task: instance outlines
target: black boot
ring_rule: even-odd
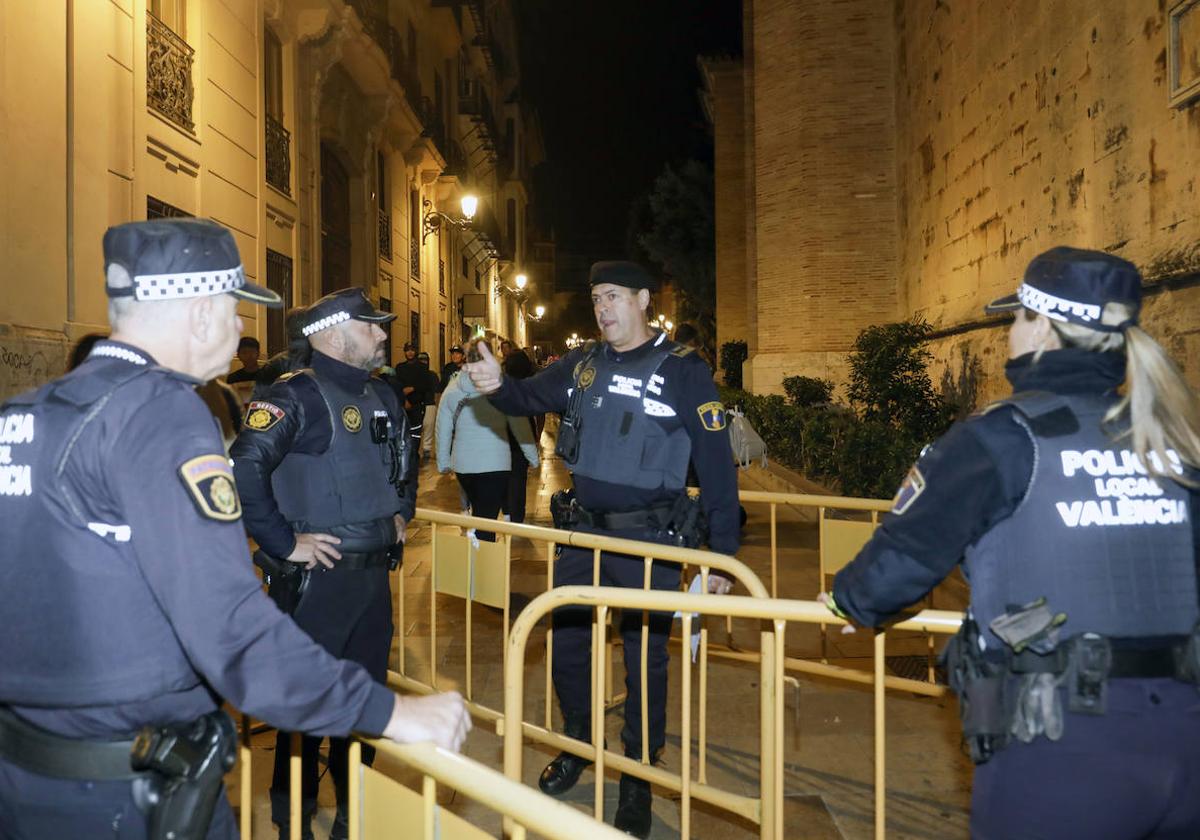
[[[649,782],[622,773],[620,779],[619,800],[614,822],[614,828],[644,840],[649,836],[652,824],[651,809],[652,796]]]
[[[584,769],[594,762],[567,752],[562,752],[545,767],[539,779],[539,788],[545,793],[552,796],[559,796],[570,790],[577,782]],[[565,722],[564,733],[569,737],[586,742],[590,740],[590,727],[586,716],[568,716]]]

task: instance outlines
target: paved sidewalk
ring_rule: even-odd
[[[785,822],[787,838],[870,838],[873,833],[873,776],[872,695],[867,687],[805,677],[787,691],[785,747]],[[957,713],[953,698],[933,699],[892,692],[888,699],[888,836],[896,838],[966,838],[971,768],[959,747]],[[708,710],[708,783],[753,796],[758,783],[757,665],[710,659]],[[430,528],[424,524],[411,530],[404,566],[406,663],[416,678],[428,679],[429,639]],[[817,593],[817,526],[809,511],[779,510],[780,596],[810,599]],[[476,699],[497,709],[503,706],[501,611],[479,605],[473,608],[472,688]],[[440,595],[436,654],[440,687],[463,689],[466,662],[464,605],[459,599]],[[546,587],[545,547],[517,538],[513,543],[512,616]],[[266,800],[274,738],[271,731],[254,737],[254,838],[273,837]],[[719,840],[758,837],[757,827],[701,803],[693,803],[691,837]],[[765,505],[751,505],[740,558],[769,584],[770,562],[769,513]],[[549,525],[548,497],[570,481],[562,463],[551,455],[529,478],[529,523]],[[526,672],[527,715],[540,723],[545,713],[544,634],[542,630],[529,644]],[[458,512],[457,483],[427,463],[422,467],[419,505]],[[870,669],[871,640],[862,633],[849,636],[831,633],[827,640],[830,662]],[[677,646],[672,655],[666,767],[680,767],[680,659]],[[924,672],[926,647],[925,638],[912,634],[889,643],[889,664],[894,670]],[[653,839],[679,837],[679,795],[655,790]],[[477,725],[465,753],[499,769],[502,743],[493,732]],[[447,791],[442,804],[499,837],[499,818]],[[820,630],[815,627],[791,627],[788,632],[788,655],[814,658],[821,656]],[[565,799],[590,812],[594,798],[594,774],[589,770]],[[332,781],[324,781],[315,836],[326,837],[333,815]],[[952,581],[935,594],[938,608],[961,608],[966,596],[962,581]],[[525,754],[525,781],[532,786],[551,752],[530,746]],[[752,622],[734,622],[733,640],[740,648],[754,648],[758,638]],[[616,806],[617,776],[610,773],[605,784],[606,817],[610,822]],[[620,710],[607,714],[608,743],[619,744]],[[724,621],[710,620],[710,641],[726,641]],[[694,769],[698,683],[694,683],[691,739]],[[744,489],[761,489],[753,471],[739,474]],[[623,686],[623,669],[617,656],[613,682]],[[229,787],[236,803],[236,774],[232,774]],[[393,644],[393,668],[398,660],[398,635]]]

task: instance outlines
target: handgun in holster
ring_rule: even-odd
[[[578,523],[578,512],[573,489],[559,490],[550,497],[550,511],[554,527],[563,530],[572,530]]]
[[[135,797],[148,818],[148,840],[204,840],[222,787],[223,776],[234,766],[237,738],[233,721],[224,711],[214,711],[186,724],[144,728],[137,737],[131,752],[131,769],[146,774],[135,785]]]
[[[984,657],[979,643],[980,637],[978,624],[968,616],[939,657],[939,662],[947,671],[949,687],[958,695],[964,742],[975,765],[984,763],[1008,743],[1010,736],[1009,730],[1012,711],[1012,700],[1007,667],[1002,663],[991,662]]]
[[[308,585],[310,574],[303,565],[276,558],[259,549],[253,553],[252,560],[263,572],[264,581],[268,586],[267,594],[285,614],[292,615],[298,606]]]
[[[684,492],[677,497],[664,521],[658,523],[657,536],[673,545],[689,548],[696,548],[708,540],[708,526],[700,498]]]

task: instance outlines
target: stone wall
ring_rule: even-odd
[[[952,334],[930,345],[942,364],[957,365],[964,347],[984,364],[984,398],[1003,392],[1004,331],[980,325],[982,304],[1014,289],[1028,260],[1041,251],[1061,243],[1108,250],[1139,264],[1150,283],[1195,272],[1200,243],[1195,186],[1200,163],[1200,104],[1177,109],[1168,104],[1166,3],[1097,0],[1089,3],[1035,0],[977,3],[907,0],[895,3],[897,206],[897,272],[902,314],[916,314]],[[1147,301],[1145,325],[1187,369],[1194,386],[1200,384],[1200,292],[1191,288],[1157,294]]]

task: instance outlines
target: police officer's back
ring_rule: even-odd
[[[96,344],[86,362],[66,376],[4,404],[0,416],[0,611],[11,643],[0,646],[0,828],[17,837],[159,837],[169,830],[196,836],[222,837],[237,835],[220,780],[234,749],[231,721],[217,710],[218,697],[273,725],[341,735],[353,730],[404,737],[403,726],[423,719],[428,734],[450,745],[458,741],[461,707],[432,710],[399,701],[360,667],[331,658],[267,601],[249,563],[237,489],[215,425],[193,387],[223,372],[241,329],[236,297],[267,304],[279,301],[273,293],[246,282],[231,233],[200,219],[125,224],[109,230],[103,241],[113,337]],[[198,774],[186,784],[159,762],[158,749],[183,762],[173,770]],[[145,735],[136,759],[130,755],[139,730]],[[157,785],[162,795],[153,809],[149,789]]]
[[[971,586],[970,614],[945,655],[951,686],[960,694],[965,742],[976,762],[971,825],[974,837],[1200,837],[1200,718],[1197,714],[1198,638],[1196,465],[1200,463],[1200,416],[1194,398],[1162,350],[1138,325],[1142,279],[1132,264],[1102,252],[1056,247],[1032,260],[1017,294],[993,303],[988,311],[1014,311],[1006,372],[1016,393],[955,426],[921,457],[897,495],[892,513],[858,557],[835,577],[831,609],[872,626],[923,596],[961,561]]]

